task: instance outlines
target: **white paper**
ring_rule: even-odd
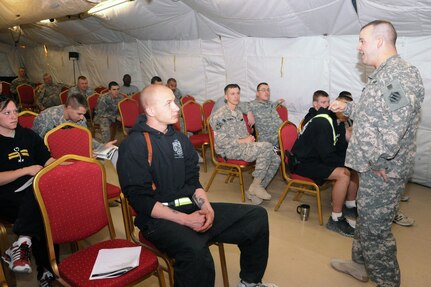
[[[28,181],[23,184],[22,186],[15,190],[15,192],[20,192],[24,190],[29,186],[32,185],[34,177],[31,177]]]
[[[118,148],[117,146],[113,146],[106,148],[104,148],[103,146],[93,151],[94,155],[97,157],[95,158],[107,159],[111,159],[116,152],[117,152]]]
[[[139,265],[139,259],[141,251],[141,246],[134,247],[130,247],[107,249],[101,249],[98,254],[89,279],[91,280],[111,278],[117,277],[131,270]]]

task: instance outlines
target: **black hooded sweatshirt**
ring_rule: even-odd
[[[169,202],[182,197],[192,197],[196,189],[202,187],[199,181],[199,175],[198,156],[192,144],[184,134],[176,131],[170,124],[165,134],[152,128],[147,125],[147,119],[145,115],[140,115],[128,136],[121,144],[119,150],[119,158],[117,164],[117,170],[122,190],[138,214],[137,219],[137,225],[144,224],[151,216],[152,209],[157,202]],[[148,162],[148,150],[146,141],[142,132],[148,132],[151,140],[153,153],[151,167]],[[156,189],[152,189],[152,182],[154,182]]]

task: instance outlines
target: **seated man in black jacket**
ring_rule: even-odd
[[[302,130],[291,151],[296,157],[299,162],[295,167],[294,172],[300,175],[313,179],[317,184],[321,185],[326,180],[330,180],[334,181],[332,188],[332,212],[327,224],[327,228],[346,236],[353,237],[354,230],[343,215],[343,206],[346,200],[346,206],[352,208],[345,208],[346,212],[354,211],[355,202],[358,185],[358,177],[356,172],[350,170],[344,166],[345,156],[347,147],[346,134],[346,130],[343,123],[339,124],[334,113],[325,108],[320,108],[314,117],[309,120]]]
[[[172,125],[178,120],[179,110],[172,90],[162,85],[150,85],[141,92],[141,102],[145,110],[145,115],[140,115],[135,125],[120,147],[117,169],[122,189],[126,196],[137,213],[135,222],[146,238],[152,242],[156,247],[175,259],[174,278],[176,287],[186,286],[213,287],[215,279],[214,263],[208,247],[209,242],[224,242],[237,244],[241,252],[240,264],[241,268],[239,286],[276,286],[272,284],[260,284],[267,265],[269,240],[268,217],[265,209],[258,206],[222,203],[210,203],[199,181],[198,157],[192,144],[183,133],[176,132]],[[147,132],[152,148],[152,160],[149,164],[148,154],[149,148],[145,138]]]

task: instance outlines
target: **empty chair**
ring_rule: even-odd
[[[202,107],[197,103],[193,101],[187,101],[181,108],[182,114],[184,121],[184,125],[183,130],[185,134],[191,133],[193,134],[188,137],[196,149],[200,150],[202,155],[203,160],[204,170],[206,173],[207,169],[205,150],[209,143],[209,138],[208,133],[203,133],[204,129]]]
[[[288,112],[287,108],[283,105],[281,104],[276,107],[276,110],[280,117],[280,119],[284,122],[288,120]]]
[[[107,203],[107,196],[105,186],[105,173],[101,164],[97,160],[79,156],[69,155],[59,159],[39,172],[35,177],[34,184],[35,196],[40,207],[46,232],[50,261],[52,268],[60,283],[65,286],[80,286],[84,287],[99,286],[131,286],[155,274],[159,281],[159,286],[166,286],[156,255],[145,248],[141,248],[138,266],[118,277],[98,280],[89,280],[98,252],[102,249],[133,247],[139,246],[127,240],[116,238],[111,216]],[[61,244],[74,242],[86,239],[107,227],[109,234],[109,239],[86,247],[61,260],[58,264],[54,249],[54,244]],[[64,165],[64,161],[69,163]]]
[[[133,127],[139,114],[138,108],[138,104],[135,100],[127,98],[125,98],[118,103],[118,109],[120,114],[123,133],[126,137],[128,135],[127,130]]]
[[[24,112],[20,112],[18,116],[18,122],[20,125],[20,126],[31,129],[33,127],[33,123],[38,114],[34,112],[28,111],[22,111]]]
[[[1,94],[8,96],[10,96],[10,83],[3,81],[1,81],[2,88],[2,92]]]
[[[35,108],[35,95],[34,90],[32,86],[27,84],[22,84],[17,87],[17,92],[20,106],[24,109],[29,109],[31,110]]]
[[[67,89],[63,90],[62,90],[59,95],[61,103],[64,105],[65,105],[68,97],[68,94],[69,90]]]
[[[95,88],[94,91],[96,93],[101,94],[106,93],[109,89],[107,87],[101,86],[99,86]]]
[[[183,105],[188,102],[191,101],[195,101],[195,98],[194,97],[190,95],[186,95],[186,96],[181,97],[180,101],[182,105]]]
[[[140,99],[141,92],[138,92],[134,94],[130,97],[138,103],[138,110],[139,114],[143,114],[144,112]]]
[[[216,103],[212,100],[207,100],[202,104],[204,119],[205,126],[207,122],[207,121],[211,114],[213,108],[215,104]]]

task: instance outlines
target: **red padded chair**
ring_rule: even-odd
[[[34,90],[32,86],[27,84],[22,84],[17,87],[17,91],[18,97],[20,104],[23,109],[29,109],[31,110],[35,108],[35,95]]]
[[[191,101],[195,101],[195,98],[194,97],[190,95],[186,95],[186,96],[181,97],[180,101],[182,105],[183,105],[188,102]]]
[[[127,98],[125,98],[118,103],[118,109],[120,114],[123,133],[126,137],[128,135],[127,130],[133,127],[139,114],[138,108],[138,104],[135,100]]]
[[[254,169],[255,165],[255,162],[250,162],[239,160],[226,159],[217,154],[215,150],[214,143],[214,134],[213,130],[208,121],[207,125],[209,129],[209,135],[211,155],[212,161],[215,166],[207,185],[205,189],[208,192],[215,177],[218,173],[221,174],[227,175],[225,182],[226,184],[231,178],[233,181],[234,175],[239,177],[241,197],[243,203],[245,200],[245,192],[243,175],[243,171],[248,171]]]
[[[29,111],[22,111],[24,112],[20,112],[18,116],[18,122],[22,127],[31,129],[33,127],[33,123],[35,119],[38,115],[37,113]]]
[[[1,81],[2,88],[2,92],[1,94],[8,96],[10,96],[10,83],[3,81]]]
[[[127,204],[128,208],[128,216],[129,232],[127,235],[127,239],[145,247],[155,253],[159,258],[163,260],[164,264],[165,265],[160,268],[164,271],[168,273],[170,286],[174,287],[174,268],[175,260],[171,257],[170,257],[165,253],[159,250],[148,240],[144,236],[140,231],[137,237],[135,230],[134,222],[133,218],[136,217],[136,213],[134,209],[130,205],[126,199]],[[223,287],[229,287],[229,282],[228,277],[226,260],[225,256],[224,243],[214,242],[209,245],[216,245],[219,251],[219,255],[223,280]]]
[[[108,91],[109,89],[107,87],[101,86],[99,86],[95,88],[94,91],[95,93],[102,94]]]
[[[69,89],[64,89],[66,90],[62,90],[59,95],[61,103],[64,105],[65,105],[67,100],[68,96]]]
[[[204,168],[204,172],[207,172],[207,167],[205,151],[207,146],[209,145],[209,138],[208,133],[203,133],[204,129],[202,107],[197,103],[193,101],[189,101],[182,105],[181,109],[184,122],[183,130],[186,135],[189,133],[193,133],[189,138],[192,143],[196,149],[200,150],[202,155]]]
[[[89,119],[91,123],[91,126],[93,133],[96,125],[94,123],[94,117],[95,109],[97,105],[98,100],[100,96],[101,95],[97,93],[93,93],[93,94],[87,97],[88,111]]]
[[[292,123],[286,120],[279,128],[278,132],[279,138],[279,143],[282,161],[281,162],[281,166],[283,179],[287,182],[287,186],[281,195],[274,209],[276,211],[278,210],[281,204],[285,198],[289,190],[293,190],[298,192],[298,194],[305,193],[311,194],[316,196],[318,212],[319,222],[321,226],[323,224],[323,220],[321,202],[321,195],[320,188],[312,179],[305,177],[299,175],[288,171],[288,158],[285,153],[286,150],[291,151],[292,148],[298,136],[297,127]]]
[[[284,122],[288,120],[288,112],[287,108],[283,105],[282,106],[281,104],[276,107],[276,110],[279,115],[280,119]]]
[[[41,210],[45,228],[48,247],[49,258],[52,268],[60,283],[65,286],[97,287],[101,286],[105,287],[132,286],[153,275],[158,276],[159,286],[165,286],[163,274],[158,262],[156,255],[146,248],[142,248],[139,259],[139,266],[118,277],[106,279],[88,280],[99,251],[103,249],[134,247],[139,245],[127,240],[116,238],[114,227],[109,209],[105,185],[105,174],[104,169],[98,161],[91,158],[69,155],[61,158],[39,172],[35,177],[33,185],[36,198]],[[79,241],[95,234],[107,227],[109,232],[109,240],[99,242],[82,249],[63,259],[57,264],[54,248],[54,244],[61,244]],[[65,165],[66,160],[69,164]]]
[[[134,94],[130,97],[138,103],[138,110],[139,114],[143,114],[144,112],[140,99],[141,92],[138,92]]]
[[[213,108],[215,104],[216,103],[212,100],[207,100],[202,104],[204,119],[204,123],[206,124],[208,119],[210,116]],[[206,129],[208,130],[207,126]]]

